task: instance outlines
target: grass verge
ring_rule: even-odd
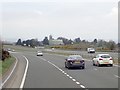
[[[14,63],[15,59],[12,55],[11,57],[6,59],[4,62],[0,61],[0,75],[3,75],[10,67],[13,63]]]

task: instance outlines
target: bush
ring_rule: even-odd
[[[10,57],[10,56],[9,52],[2,49],[2,61],[6,60],[5,59]]]

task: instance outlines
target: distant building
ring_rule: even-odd
[[[53,39],[52,35],[49,35],[49,40],[53,40]]]
[[[62,40],[58,40],[54,39],[55,40],[49,40],[49,45],[63,45],[64,44]]]

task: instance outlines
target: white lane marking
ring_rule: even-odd
[[[64,72],[66,71],[64,71],[57,66],[51,62],[47,60],[46,59],[47,62],[55,67],[64,74],[77,84],[77,85],[81,83],[75,80],[77,79],[73,79],[73,77],[72,77],[66,73]],[[83,85],[80,85],[80,87],[85,88]],[[40,58],[43,60],[44,58]],[[44,60],[44,61],[45,61],[46,60]]]
[[[97,70],[95,67],[94,70]]]
[[[77,80],[73,79],[71,80],[75,81]]]
[[[68,73],[67,76],[69,77]]]
[[[14,56],[16,60],[16,62],[11,72],[7,78],[5,80],[0,86],[0,90],[2,88],[5,83],[6,83],[13,73],[17,65],[18,61],[18,59]]]
[[[81,88],[85,88],[85,86],[81,85],[80,86]]]
[[[114,75],[115,77],[120,78],[118,75]]]
[[[78,82],[76,82],[76,84],[81,84]]]
[[[42,60],[47,61],[45,59]]]
[[[64,73],[64,71],[61,72]]]
[[[24,56],[23,56],[25,59],[27,63],[26,66],[25,70],[22,81],[20,87],[21,88],[23,88],[25,81],[28,69],[29,62],[27,58]]]
[[[73,77],[69,76],[70,79],[73,79],[71,78]]]
[[[63,73],[66,75],[67,75],[67,73]]]
[[[58,69],[61,71],[62,71],[62,69]]]

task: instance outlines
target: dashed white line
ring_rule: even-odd
[[[70,79],[73,79],[71,78],[73,77],[69,76]]]
[[[85,86],[81,85],[80,86],[81,88],[85,88]]]
[[[76,84],[81,84],[78,82],[76,82]]]
[[[68,73],[67,76],[69,77]]]
[[[61,71],[62,71],[62,69],[58,69]]]
[[[63,73],[66,75],[68,73]]]
[[[77,80],[73,79],[71,80],[75,81]]]
[[[85,88],[85,86],[79,84],[81,83],[75,80],[77,79],[75,79],[66,73],[64,72],[66,71],[64,71],[57,66],[51,62],[44,59],[44,58],[40,58],[43,60],[48,62],[48,63],[52,65],[64,74],[68,77],[74,82],[78,85],[80,85],[81,88]]]

